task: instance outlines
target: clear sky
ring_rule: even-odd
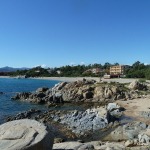
[[[74,64],[104,63],[107,62],[113,63],[118,62],[121,64],[131,64],[138,60],[145,63],[150,63],[150,0],[0,0],[0,67],[6,66],[19,67],[31,67],[44,64],[51,67]]]

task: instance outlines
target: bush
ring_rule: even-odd
[[[139,79],[138,81],[142,83],[145,83],[146,81],[146,79]]]

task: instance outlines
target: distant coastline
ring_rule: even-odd
[[[9,76],[0,76],[0,78],[12,78]]]

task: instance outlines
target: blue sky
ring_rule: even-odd
[[[131,64],[138,60],[145,63],[150,63],[150,8],[150,0],[70,0],[0,0],[0,67],[4,66],[21,67],[31,67],[44,64],[51,67],[74,64],[104,63],[107,62],[113,63],[118,62],[121,64]]]

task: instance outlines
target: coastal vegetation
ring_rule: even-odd
[[[102,64],[98,64],[80,65],[73,66],[68,65],[60,67],[50,68],[43,68],[40,66],[29,69],[22,70],[18,70],[13,72],[0,72],[0,75],[19,76],[25,75],[27,77],[66,77],[82,77],[86,76],[95,77],[101,77],[105,74],[109,74],[109,69],[110,67],[115,65],[119,65],[119,63],[112,64],[107,62],[103,65]],[[131,65],[132,66],[126,65],[125,66],[125,76],[128,78],[137,78],[146,79],[150,79],[150,65],[145,64],[140,62],[141,61],[136,61],[136,62]],[[98,69],[96,68],[100,69],[97,71],[92,69]]]

